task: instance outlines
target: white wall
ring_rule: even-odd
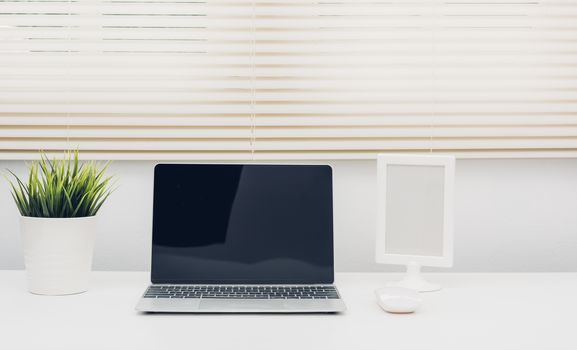
[[[455,271],[577,271],[577,159],[535,159],[531,160],[459,160],[457,164]],[[119,177],[119,187],[101,211],[101,223],[95,255],[95,268],[105,270],[144,270],[148,268],[150,255],[153,162],[137,161],[115,162],[110,170]],[[373,271],[391,269],[374,264],[374,221],[375,163],[371,161],[334,161],[335,191],[335,235],[336,267],[337,271]],[[18,231],[18,214],[10,196],[6,182],[2,179],[0,186],[0,269],[21,269],[23,262]],[[0,170],[8,168],[19,174],[25,174],[25,163],[14,161],[0,161]]]

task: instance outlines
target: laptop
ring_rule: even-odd
[[[152,250],[151,283],[135,308],[143,312],[216,313],[329,313],[345,311],[345,306],[334,284],[332,178],[332,169],[326,165],[158,164],[154,171],[153,227]]]

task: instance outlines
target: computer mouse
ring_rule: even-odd
[[[375,292],[378,305],[384,310],[390,313],[413,313],[418,309],[422,302],[422,298],[418,292],[410,289],[398,287],[387,287],[385,288],[377,289]]]

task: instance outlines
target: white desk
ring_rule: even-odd
[[[133,307],[147,284],[148,274],[129,272],[95,272],[92,290],[84,294],[62,297],[35,296],[26,292],[23,271],[0,271],[0,349],[140,349],[228,349],[392,349],[457,349],[461,350],[534,349],[544,350],[577,349],[577,274],[430,274],[429,280],[441,283],[445,287],[442,291],[424,294],[425,302],[419,313],[408,315],[389,315],[376,306],[373,290],[396,276],[389,274],[337,274],[337,284],[349,309],[344,315],[145,315],[136,313]]]

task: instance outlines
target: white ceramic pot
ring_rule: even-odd
[[[63,295],[80,293],[88,290],[92,261],[96,223],[96,216],[91,217],[71,218],[49,218],[21,217],[20,222],[24,249],[25,265],[27,273],[28,289],[31,293],[46,295]]]

